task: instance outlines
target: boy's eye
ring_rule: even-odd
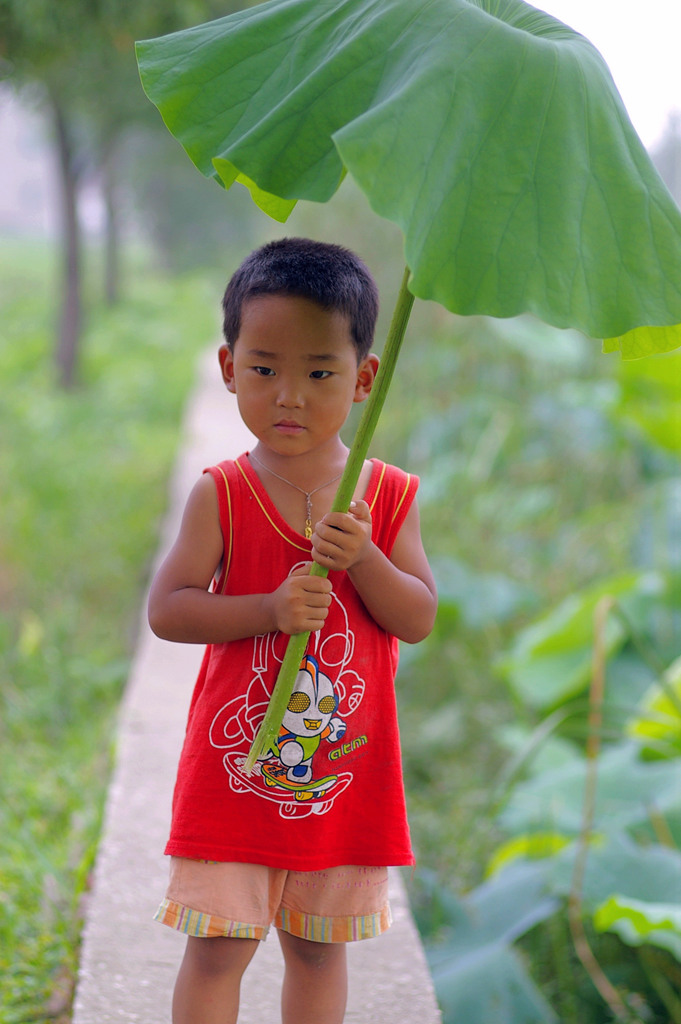
[[[274,370],[268,367],[262,366],[255,366],[254,369],[257,374],[266,377],[274,375]]]
[[[331,375],[331,371],[325,370],[315,370],[310,373],[310,378],[318,380],[325,379]]]

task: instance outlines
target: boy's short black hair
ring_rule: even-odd
[[[365,358],[371,350],[378,311],[378,290],[374,279],[362,260],[351,251],[338,245],[294,237],[270,242],[257,249],[246,258],[229,281],[222,301],[224,338],[231,351],[240,331],[243,302],[261,295],[287,295],[303,297],[318,303],[324,310],[341,312],[349,318],[351,335],[359,360]]]

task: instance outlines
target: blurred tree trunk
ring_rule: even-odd
[[[120,220],[118,212],[118,199],[116,158],[117,154],[116,136],[111,136],[103,146],[101,162],[101,183],[105,214],[105,244],[104,289],[106,302],[109,306],[116,304],[120,297],[120,262],[121,258],[120,235]]]
[[[61,259],[59,307],[55,355],[55,361],[62,387],[71,388],[75,383],[77,362],[79,353],[82,324],[81,238],[77,207],[78,181],[75,153],[66,112],[55,92],[50,90],[50,99],[59,173],[60,219],[60,243]]]

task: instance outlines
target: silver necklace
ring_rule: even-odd
[[[307,540],[311,539],[312,535],[312,496],[316,493],[337,480],[342,476],[343,470],[331,479],[315,488],[309,491],[307,491],[277,473],[265,465],[251,452],[249,452],[249,459],[253,460],[262,468],[281,481],[303,494],[306,501],[306,515],[304,533]]]

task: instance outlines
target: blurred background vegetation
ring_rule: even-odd
[[[420,474],[423,531],[440,587],[440,611],[433,637],[403,654],[398,684],[408,796],[418,870],[410,889],[447,1021],[510,1021],[681,1021],[681,793],[679,784],[681,611],[681,485],[679,481],[681,357],[673,354],[630,364],[600,354],[598,342],[524,318],[507,322],[453,317],[434,304],[418,303],[373,452]],[[210,0],[59,0],[0,0],[0,107],[41,126],[41,159],[49,160],[59,218],[51,235],[0,220],[0,467],[4,482],[0,512],[0,1020],[10,1023],[69,1019],[83,898],[87,892],[111,761],[117,707],[124,686],[185,403],[198,353],[217,341],[219,298],[228,276],[249,248],[279,234],[306,234],[351,245],[375,271],[384,303],[378,338],[383,337],[401,274],[402,248],[398,230],[374,216],[349,181],[326,207],[300,206],[284,229],[267,221],[238,186],[228,194],[198,175],[141,93],[131,43],[246,6]],[[587,743],[594,610],[603,594],[617,598],[601,637],[608,657],[604,719]],[[599,990],[576,954],[575,907],[590,944],[612,978],[621,1006]],[[678,201],[681,127],[674,118],[654,157]],[[602,788],[588,829],[600,837],[580,886],[574,881],[585,848],[582,798],[591,776]],[[620,896],[617,914],[602,910],[613,891]]]

